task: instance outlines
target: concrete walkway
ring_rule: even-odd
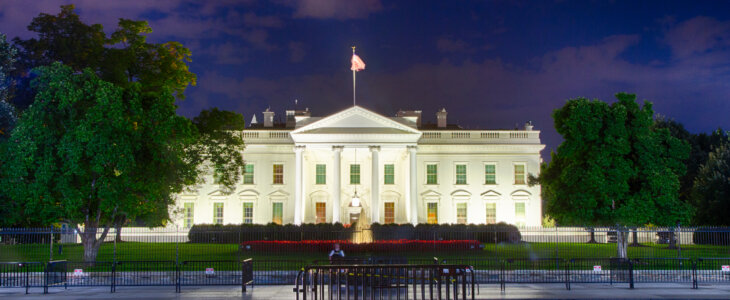
[[[664,284],[638,285],[632,290],[625,286],[597,284],[572,284],[572,290],[568,291],[562,284],[516,284],[508,285],[505,292],[501,293],[498,285],[482,285],[476,299],[730,299],[730,284],[720,285],[701,285],[699,289],[693,291],[688,284]],[[251,288],[246,293],[242,295],[239,287],[183,287],[182,293],[176,294],[173,287],[118,287],[116,293],[109,293],[109,288],[103,287],[76,287],[65,290],[52,287],[47,295],[42,294],[42,288],[31,289],[29,296],[24,294],[25,289],[0,289],[0,299],[132,299],[136,300],[153,299],[267,299],[275,300],[294,299],[293,286],[259,286]]]

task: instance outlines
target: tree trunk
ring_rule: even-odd
[[[97,257],[98,251],[109,231],[110,227],[107,225],[103,230],[99,238],[97,239],[98,228],[94,226],[85,226],[83,231],[80,232],[83,248],[83,258],[84,262],[95,262]],[[87,225],[97,225],[92,223]]]
[[[637,247],[641,246],[638,242],[638,237],[637,228],[632,228],[632,242],[629,246],[633,247]]]
[[[627,257],[628,238],[628,234],[626,230],[618,228],[616,233],[617,241],[617,257],[622,259],[626,259]]]
[[[677,248],[676,241],[675,229],[673,228],[671,228],[669,232],[669,242],[668,249],[675,249]]]
[[[590,235],[590,240],[586,243],[593,244],[597,243],[597,242],[595,238],[595,230],[592,226],[590,229],[589,227]]]
[[[115,225],[114,223],[115,231],[115,241],[118,242],[122,242],[121,234],[122,230],[122,227],[126,221],[126,217],[124,216],[120,216],[116,218],[115,219]]]

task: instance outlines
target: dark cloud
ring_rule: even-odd
[[[343,20],[352,19],[362,19],[366,18],[371,14],[382,10],[383,6],[380,0],[349,0],[345,1],[335,0],[282,0],[278,2],[294,8],[294,16],[298,18],[331,19]]]

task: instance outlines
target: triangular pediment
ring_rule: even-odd
[[[420,131],[414,128],[358,106],[354,106],[292,131],[291,135],[304,134],[406,134],[421,135]]]

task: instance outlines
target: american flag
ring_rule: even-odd
[[[353,71],[359,71],[364,70],[366,65],[365,64],[359,56],[353,53],[353,55],[351,61],[352,64],[351,69]]]

